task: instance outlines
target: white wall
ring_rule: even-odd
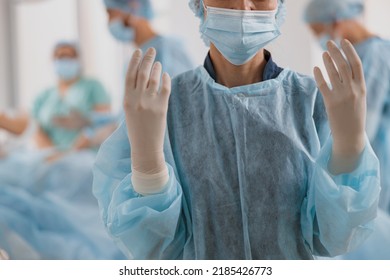
[[[8,96],[10,93],[9,75],[8,70],[8,45],[7,46],[8,38],[7,33],[8,29],[6,1],[0,0],[0,110],[6,108],[10,100],[9,100]]]
[[[367,26],[373,31],[379,35],[386,38],[390,38],[390,19],[389,15],[390,7],[390,0],[366,0],[366,13],[365,17]]]
[[[189,0],[170,0],[171,4],[167,5],[168,9],[166,15],[170,23],[168,31],[171,33],[181,37],[185,41],[189,52],[193,58],[193,61],[198,65],[203,64],[205,58],[207,53],[207,49],[205,45],[200,37],[199,28],[200,20],[196,18],[194,14],[191,10],[188,5]]]
[[[312,36],[309,30],[304,23],[302,19],[302,13],[306,4],[307,4],[308,0],[287,0],[287,14],[286,21],[281,29],[282,35],[273,43],[267,48],[272,52],[275,62],[282,67],[287,68],[306,74],[312,74],[312,62],[311,58],[312,46],[311,44],[312,40]]]
[[[112,97],[113,103],[113,110],[118,111],[121,107],[121,103],[123,95],[125,70],[128,58],[133,50],[115,41],[110,34],[108,28],[106,11],[102,1],[98,0],[79,0],[80,43],[82,48],[84,71],[87,76],[93,77],[99,79],[103,84]]]
[[[52,0],[33,3],[29,3],[17,4],[15,7],[16,11],[16,27],[15,31],[17,35],[16,39],[17,47],[16,52],[17,58],[16,62],[17,68],[17,91],[19,96],[20,106],[24,108],[30,108],[33,101],[39,92],[55,83],[55,77],[53,72],[52,59],[52,55],[54,44],[60,40],[77,40],[78,36],[78,27],[76,13],[76,0]]]

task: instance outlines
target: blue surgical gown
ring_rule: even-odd
[[[87,118],[91,117],[94,107],[100,105],[110,105],[110,98],[102,85],[97,81],[92,79],[82,78],[69,89],[64,97],[61,97],[57,87],[50,88],[41,93],[37,98],[34,103],[32,114],[39,125],[52,141],[55,146],[61,149],[69,149],[80,134],[80,130],[70,130],[56,126],[53,122],[53,118],[60,116],[66,116],[73,110],[77,111],[82,114]]]
[[[6,225],[0,224],[0,248],[6,252],[10,259],[15,260],[37,260],[41,258],[40,254],[27,243],[29,242],[22,237],[16,232],[12,230]]]
[[[100,218],[97,202],[92,193],[92,168],[96,155],[93,151],[83,151],[69,154],[53,163],[46,163],[45,157],[51,155],[52,151],[48,150],[36,151],[23,150],[14,152],[0,161],[0,247],[6,250],[12,259],[123,259],[123,255],[109,237]]]
[[[23,189],[0,184],[0,247],[7,251],[12,259],[82,259],[112,259],[122,258],[122,254],[116,249],[112,241],[108,237],[104,229],[103,223],[98,218],[98,211],[88,205],[79,205],[71,204],[57,196],[47,193],[35,196]]]
[[[10,185],[14,187],[24,189],[32,194],[37,195],[45,193],[51,193],[69,201],[95,205],[96,201],[92,193],[92,168],[96,157],[96,153],[88,150],[71,153],[52,163],[49,163],[44,159],[57,151],[51,150],[41,150],[37,151],[29,150],[14,151],[7,157],[0,160],[0,185]]]
[[[363,42],[355,46],[358,54],[362,61],[366,80],[367,92],[367,132],[373,148],[379,159],[381,167],[381,181],[382,191],[379,206],[390,215],[390,123],[390,41],[384,40],[378,37],[374,37]]]
[[[342,259],[347,260],[390,260],[390,217],[387,213],[380,209],[377,217],[374,224],[374,231],[372,235],[358,248],[347,254],[342,256]]]
[[[215,82],[203,66],[183,74],[173,80],[167,122],[167,131],[164,146],[165,157],[169,170],[169,181],[161,193],[150,196],[141,196],[134,191],[131,180],[131,170],[130,147],[125,123],[102,145],[94,169],[94,193],[98,200],[104,222],[110,234],[127,257],[135,259],[312,259],[314,255],[332,256],[341,254],[358,246],[372,231],[371,224],[376,215],[380,189],[378,161],[368,141],[359,163],[353,173],[334,176],[328,172],[327,167],[332,148],[332,140],[322,99],[313,79],[285,69],[275,78],[259,83],[229,89]]]

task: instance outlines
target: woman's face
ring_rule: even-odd
[[[209,6],[212,7],[229,9],[242,10],[274,10],[277,8],[278,4],[278,0],[203,0],[205,6]]]

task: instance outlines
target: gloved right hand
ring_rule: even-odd
[[[126,79],[126,88],[123,106],[124,108],[128,133],[131,149],[132,166],[134,170],[144,174],[158,174],[166,169],[165,159],[163,149],[169,98],[171,90],[171,80],[168,74],[164,73],[162,77],[162,85],[160,90],[160,81],[162,70],[162,65],[158,62],[154,63],[156,55],[156,50],[152,48],[148,50],[143,58],[141,50],[135,51],[131,59]]]

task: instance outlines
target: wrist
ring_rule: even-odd
[[[348,142],[345,141],[341,142],[334,140],[332,154],[331,158],[329,162],[328,167],[329,171],[334,175],[349,173],[356,169],[359,163],[360,158],[365,148],[366,142],[365,136],[362,138],[358,137]]]
[[[141,153],[133,152],[132,150],[131,156],[132,164],[132,168],[138,172],[146,174],[156,174],[161,172],[165,170],[166,168],[165,157],[163,152],[161,151],[155,152]]]
[[[151,195],[159,193],[163,191],[169,180],[169,172],[166,163],[164,170],[158,173],[149,175],[150,174],[145,174],[138,171],[134,169],[132,171],[132,178],[131,178],[134,189],[136,192],[142,195]]]
[[[338,157],[341,158],[343,157],[348,158],[352,158],[360,155],[363,151],[365,147],[366,143],[365,135],[363,133],[363,135],[355,137],[348,139],[340,139],[335,137],[334,139],[333,148],[333,155]]]

